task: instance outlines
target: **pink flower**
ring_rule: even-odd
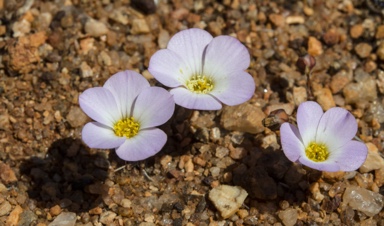
[[[166,122],[172,115],[174,111],[174,101],[171,95],[165,89],[157,87],[151,87],[146,79],[139,74],[133,71],[124,71],[111,76],[106,82],[103,87],[97,87],[88,89],[79,96],[79,104],[83,111],[91,118],[96,121],[87,123],[82,130],[82,139],[89,147],[94,148],[107,149],[116,148],[117,155],[122,159],[128,161],[135,161],[142,160],[154,155],[159,152],[166,142],[167,138],[166,134],[161,130],[155,127]]]
[[[219,36],[214,38],[207,32],[200,29],[193,28],[179,32],[172,37],[168,44],[167,49],[160,50],[155,53],[150,60],[149,69],[150,73],[160,82],[166,86],[171,87],[170,93],[173,94],[176,104],[190,109],[209,110],[217,110],[222,108],[222,103],[232,106],[240,104],[250,99],[254,93],[255,85],[253,78],[245,70],[250,66],[250,56],[247,48],[236,39],[230,36]]]
[[[367,156],[367,148],[364,143],[352,140],[356,134],[357,130],[357,124],[355,119],[352,114],[343,108],[335,107],[330,109],[324,113],[320,105],[315,102],[309,101],[300,104],[297,113],[297,126],[287,123],[282,124],[280,130],[282,147],[284,152],[288,159],[294,162],[298,161],[302,164],[317,170],[333,172],[338,171],[352,171],[358,169],[364,162]]]

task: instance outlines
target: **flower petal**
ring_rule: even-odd
[[[321,107],[318,103],[311,101],[308,101],[301,103],[298,108],[297,115],[297,123],[302,139],[303,143],[305,147],[309,145],[309,143],[315,141],[317,128],[320,120],[323,115],[323,111]]]
[[[227,73],[223,74],[221,78],[216,78],[214,82],[214,89],[209,93],[214,96],[222,102],[227,105],[231,106],[243,103],[249,100],[253,96],[255,89],[255,83],[252,77],[247,72],[243,71],[233,71],[235,72]]]
[[[305,156],[300,157],[299,160],[300,163],[309,167],[320,171],[335,172],[340,171],[341,169],[339,164],[333,161],[315,162],[309,159],[304,155]]]
[[[250,55],[248,50],[240,41],[233,37],[229,36],[218,36],[213,39],[209,44],[206,49],[204,62],[204,74],[211,75],[220,75],[237,71],[244,71],[249,67],[250,63]]]
[[[107,126],[112,127],[115,122],[120,119],[121,115],[119,106],[117,104],[114,96],[109,90],[102,87],[95,87],[85,90],[79,97],[79,104],[81,108],[90,118]]]
[[[126,118],[131,116],[132,106],[135,99],[142,90],[150,86],[148,81],[144,77],[138,73],[134,71],[127,70],[125,71],[119,72],[111,76],[106,82],[103,87],[107,89],[114,95],[118,105],[119,105],[121,110],[121,114],[120,118]]]
[[[149,66],[148,70],[159,82],[166,86],[174,88],[185,84],[188,79],[193,75],[193,71],[189,70],[188,72],[188,66],[184,63],[182,59],[179,55],[172,51],[167,49],[163,49],[156,52],[150,59]]]
[[[171,90],[170,91],[171,95],[172,93],[174,98],[176,104],[177,104],[188,109],[205,110],[218,110],[222,108],[222,104],[216,99],[212,96],[207,94],[200,94],[194,93],[190,91],[183,87],[178,87],[180,88],[175,88]]]
[[[330,149],[336,149],[344,145],[352,139],[356,135],[357,129],[357,124],[356,120],[352,114],[348,111],[342,108],[334,107],[325,112],[321,118],[318,127],[316,137],[316,141],[320,143],[324,143],[329,145]]]
[[[128,161],[138,161],[143,160],[152,156],[159,152],[165,144],[167,139],[167,135],[161,130],[156,128],[152,128],[154,129],[143,130],[139,132],[136,136],[128,139],[120,146],[116,150],[117,155],[122,159]]]
[[[140,124],[140,129],[143,129],[157,126],[162,124],[169,120],[173,113],[175,107],[175,103],[172,96],[169,92],[162,88],[156,87],[151,87],[142,91],[138,96],[135,103],[133,111],[133,116]]]
[[[95,148],[106,149],[115,148],[123,144],[126,139],[125,137],[120,137],[116,136],[111,128],[105,126],[100,123],[96,122],[90,122],[85,125],[82,130],[82,138],[85,144],[86,144],[91,148]]]
[[[182,60],[186,63],[186,68],[183,68],[183,70],[190,71],[194,72],[190,76],[194,74],[202,74],[203,53],[206,47],[213,38],[207,31],[201,29],[195,28],[184,30],[175,34],[170,40],[168,44],[167,49],[171,50],[179,55]]]
[[[340,165],[340,170],[347,171],[353,171],[358,169],[365,161],[368,153],[368,149],[366,145],[363,143],[358,141],[352,140],[351,140],[337,150],[333,150],[330,157],[330,160],[333,161],[339,165]]]
[[[299,156],[305,155],[305,148],[301,140],[301,137],[299,131],[297,127],[289,123],[283,123],[280,128],[281,142],[283,151],[286,156],[290,161],[295,162],[301,157]]]

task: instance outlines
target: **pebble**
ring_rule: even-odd
[[[234,214],[239,210],[248,194],[245,190],[238,186],[220,185],[219,186],[212,189],[209,193],[209,198],[220,213],[223,218],[226,219],[230,217]]]
[[[0,176],[1,182],[7,185],[7,184],[12,183],[17,181],[17,179],[15,173],[10,166],[1,161],[0,162]]]
[[[349,186],[351,187],[347,187],[343,195],[343,204],[348,205],[353,209],[356,210],[360,211],[367,215],[367,216],[372,217],[379,213],[383,207],[384,201],[383,202],[383,197],[381,194],[373,192],[369,190],[355,186]]]
[[[264,131],[264,127],[262,121],[266,116],[262,110],[258,107],[248,103],[245,103],[240,105],[234,106],[225,106],[221,118],[221,124],[225,129],[229,130],[233,130],[243,132],[247,132],[252,134],[256,134]]]
[[[36,221],[38,218],[38,216],[30,210],[26,209],[28,210],[24,210],[19,216],[20,218],[18,224],[19,225],[33,225],[32,222]],[[65,225],[57,225],[60,226],[67,226]],[[75,225],[73,224],[71,225],[67,225],[70,226]],[[50,224],[49,226],[51,226]]]
[[[63,212],[55,218],[54,221],[47,225],[50,226],[74,226],[76,223],[77,218],[76,217],[76,213],[70,212]]]
[[[58,205],[54,205],[56,206],[51,207],[49,212],[51,212],[49,213],[53,216],[56,216],[60,214],[62,210],[60,206]]]
[[[384,37],[384,25],[379,25],[377,28],[377,30],[375,36],[376,39],[383,39]]]
[[[156,11],[156,3],[154,3],[159,1],[149,0],[132,0],[131,3],[133,7],[137,9],[146,14],[148,14],[155,13]]]
[[[79,107],[75,106],[74,106],[72,107],[71,107],[66,117],[67,120],[70,125],[74,128],[81,126],[82,126],[88,121],[88,117],[85,114]]]
[[[277,14],[272,13],[272,14],[269,15],[269,18],[272,23],[276,26],[279,27],[283,27],[285,24],[285,20],[283,15]]]
[[[343,88],[343,96],[344,94],[346,104],[368,103],[369,102],[377,99],[377,92],[376,83],[375,79],[371,78],[366,79],[368,80],[362,82],[356,83],[350,83]]]
[[[326,32],[323,36],[323,38],[324,42],[329,46],[332,46],[338,43],[340,39],[340,35],[336,29],[332,28]]]
[[[111,211],[107,211],[105,212],[104,212],[100,214],[100,218],[99,221],[104,224],[107,225],[109,225],[113,223],[113,221],[117,215],[117,214]]]
[[[9,215],[7,221],[6,220],[6,225],[9,226],[18,225],[19,219],[20,219],[20,215],[23,211],[22,207],[20,205],[16,205],[16,206]]]
[[[362,166],[358,170],[362,173],[366,173],[375,170],[379,169],[384,168],[384,159],[381,157],[377,147],[372,143],[367,143],[368,150],[368,154],[366,159]]]
[[[330,88],[333,94],[335,94],[339,92],[351,81],[353,76],[352,72],[348,72],[344,70],[339,71],[339,72],[332,76],[330,84]]]
[[[322,54],[323,52],[323,48],[321,42],[317,39],[315,37],[311,36],[308,40],[308,51],[306,52],[312,56],[318,56]]]
[[[11,205],[8,201],[5,201],[1,203],[0,206],[0,217],[6,215],[10,213],[11,211],[12,206]]]
[[[303,102],[307,100],[307,89],[304,87],[296,87],[296,85],[293,89],[293,99],[295,106],[297,106],[301,104]]]
[[[83,78],[92,77],[93,75],[93,71],[91,67],[86,63],[88,62],[83,61],[80,66],[80,69],[81,75]]]
[[[356,39],[360,37],[363,34],[364,30],[364,26],[363,28],[362,24],[355,24],[357,25],[353,25],[350,30],[350,34],[352,38]]]
[[[322,88],[318,90],[313,94],[316,96],[316,100],[318,103],[325,111],[331,108],[336,106],[335,102],[333,98],[331,90],[328,88]]]
[[[132,22],[132,26],[131,33],[135,35],[136,34],[146,34],[150,32],[150,29],[145,19],[134,19]]]
[[[99,37],[107,34],[108,33],[108,29],[106,25],[104,23],[91,18],[89,18],[85,24],[84,27],[85,33],[93,37]]]
[[[229,154],[229,150],[228,148],[219,146],[219,147],[216,148],[215,156],[219,158],[223,158]]]
[[[362,58],[366,58],[370,55],[372,50],[372,46],[370,44],[366,43],[360,43],[356,45],[355,48],[354,48],[358,56]]]
[[[278,214],[279,219],[280,218],[285,226],[294,226],[296,223],[298,218],[298,214],[297,210],[290,208],[287,209],[282,211],[281,210]]]
[[[161,29],[159,33],[158,41],[158,45],[160,49],[162,49],[166,48],[168,43],[170,39],[170,35],[168,31],[164,29]]]
[[[14,23],[13,24],[12,29],[13,33],[13,37],[18,37],[23,36],[29,33],[30,33],[31,29],[31,23],[25,19],[20,20],[22,21],[17,21]]]
[[[305,23],[305,18],[302,16],[294,15],[296,16],[287,16],[285,20],[286,23],[289,24],[301,24]]]
[[[378,47],[376,53],[378,57],[380,60],[384,60],[384,42],[381,42]]]

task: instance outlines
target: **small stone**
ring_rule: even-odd
[[[367,216],[372,217],[379,213],[383,207],[384,201],[383,202],[383,197],[381,194],[373,192],[369,190],[355,186],[349,186],[351,187],[347,187],[343,195],[343,202],[345,205],[349,205],[352,209],[360,211],[367,215]]]
[[[276,14],[273,13],[269,15],[269,18],[270,20],[275,26],[280,27],[284,26],[285,24],[285,20],[283,16],[284,15]]]
[[[333,98],[331,90],[328,88],[321,88],[321,89],[315,92],[314,95],[316,96],[316,100],[318,103],[325,111],[331,108],[336,106],[335,102]]]
[[[358,169],[361,173],[365,173],[382,168],[384,168],[384,159],[381,157],[377,147],[372,143],[367,143],[368,150],[368,154],[366,159],[362,166]]]
[[[384,60],[384,42],[381,42],[378,47],[376,53],[378,57],[380,60]]]
[[[107,211],[105,212],[104,212],[100,214],[100,218],[99,221],[104,224],[107,225],[109,225],[113,223],[113,221],[117,215],[117,214],[111,211]]]
[[[102,212],[103,211],[102,208],[98,207],[96,207],[94,208],[90,210],[89,209],[89,214],[94,215],[100,215]]]
[[[19,219],[20,219],[20,215],[23,211],[22,207],[19,205],[17,205],[12,211],[9,215],[7,220],[6,223],[7,226],[18,225]]]
[[[358,24],[354,25],[351,27],[350,34],[352,38],[356,39],[360,37],[363,34],[364,30],[364,26],[363,28],[362,24]]]
[[[279,219],[280,218],[285,226],[294,226],[296,223],[298,218],[298,214],[297,210],[290,208],[287,209],[282,211],[281,210],[278,214]]]
[[[75,106],[74,106],[70,108],[69,112],[66,117],[67,120],[70,125],[74,128],[84,125],[87,122],[88,118],[85,114],[79,107]]]
[[[384,25],[379,25],[377,28],[377,30],[375,36],[376,39],[380,39],[384,38]]]
[[[252,134],[256,134],[264,131],[264,127],[262,121],[266,116],[260,108],[249,103],[246,103],[235,106],[225,106],[223,112],[221,116],[221,124],[225,129],[229,130],[233,130],[243,132],[247,132]]]
[[[0,217],[3,216],[4,216],[10,213],[12,208],[11,204],[7,201],[5,201],[1,203],[0,206]]]
[[[127,13],[126,14],[127,9],[122,7],[114,10],[109,14],[109,18],[114,21],[115,21],[124,25],[128,25],[129,21],[129,19]]]
[[[131,208],[132,207],[132,203],[131,200],[125,198],[123,199],[122,199],[120,204],[121,204],[122,207],[127,208]]]
[[[17,21],[13,23],[12,28],[13,33],[13,37],[18,37],[23,36],[29,33],[30,33],[31,29],[31,23],[25,19],[20,20],[22,21]]]
[[[53,222],[52,222],[47,226],[74,226],[76,223],[77,218],[76,217],[76,213],[70,212],[63,212],[55,218]]]
[[[151,14],[156,12],[156,5],[154,0],[131,0],[131,3],[133,7],[137,9],[146,14]]]
[[[150,29],[145,19],[134,19],[132,22],[132,26],[131,33],[134,34],[146,34],[150,32]]]
[[[164,29],[161,29],[159,33],[158,40],[158,45],[160,49],[162,49],[166,48],[168,43],[170,39],[170,36],[168,31]]]
[[[344,70],[342,70],[337,73],[338,74],[333,75],[331,80],[330,87],[331,90],[333,94],[335,94],[339,92],[351,81],[353,76],[352,73],[353,72],[347,72]]]
[[[105,35],[108,33],[108,29],[106,25],[103,23],[94,19],[90,18],[91,19],[88,19],[86,23],[84,28],[86,33],[87,34],[93,37],[98,37],[104,35]]]
[[[340,39],[340,34],[336,31],[338,30],[331,28],[333,29],[328,30],[323,36],[323,39],[325,43],[329,46],[330,46],[334,45],[338,43]]]
[[[10,166],[1,161],[0,162],[0,178],[2,182],[2,183],[7,184],[14,182],[18,181],[17,180],[15,173]]]
[[[234,214],[239,210],[248,194],[245,190],[238,186],[220,185],[220,186],[213,188],[209,193],[209,198],[220,213],[223,218],[225,219],[230,217]]]
[[[370,44],[366,43],[360,43],[356,45],[354,49],[355,49],[357,55],[362,58],[366,58],[370,55],[372,50],[372,46]]]
[[[216,148],[215,156],[219,158],[223,158],[229,154],[229,150],[225,147],[220,147],[222,146]]]
[[[233,159],[241,159],[247,155],[247,150],[245,148],[241,147],[235,147],[237,148],[232,147],[232,149],[230,146],[230,157]]]
[[[296,85],[293,89],[293,99],[295,106],[297,106],[301,104],[303,102],[307,100],[307,89],[303,87],[296,87]]]
[[[323,48],[321,42],[314,37],[310,36],[308,40],[308,51],[306,52],[312,56],[318,56],[322,54],[323,52]]]
[[[286,23],[289,24],[301,24],[305,23],[305,18],[302,16],[296,15],[294,16],[287,16],[285,20]]]
[[[81,75],[83,78],[92,77],[93,75],[93,71],[91,67],[86,63],[88,62],[83,61],[80,66],[80,69]]]
[[[166,155],[162,157],[161,156],[160,163],[163,169],[166,169],[164,170],[168,169],[168,166],[169,168],[171,161],[172,163],[172,157],[170,155]]]
[[[324,195],[322,193],[321,195],[319,184],[320,183],[316,182],[312,184],[311,185],[309,189],[312,194],[312,196],[316,201],[320,202],[324,199]]]
[[[371,78],[369,78],[365,81],[364,81],[357,83],[350,83],[343,88],[343,96],[344,94],[346,104],[349,104],[366,103],[377,99],[377,88],[375,79]]]
[[[54,205],[56,206],[51,207],[49,212],[51,212],[49,213],[53,216],[56,216],[60,214],[62,210],[60,206],[58,205]]]

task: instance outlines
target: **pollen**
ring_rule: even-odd
[[[187,81],[186,86],[189,90],[195,93],[201,94],[205,94],[210,92],[213,88],[214,87],[212,79],[206,76],[202,75],[196,75],[189,78],[191,79]]]
[[[140,128],[140,124],[139,123],[135,121],[133,117],[129,117],[131,118],[125,118],[118,121],[114,124],[113,129],[116,136],[130,138],[136,136]]]
[[[315,142],[311,142],[308,146],[305,151],[306,156],[311,160],[315,162],[322,162],[328,159],[329,155],[329,153],[328,149],[324,144],[320,144]]]

